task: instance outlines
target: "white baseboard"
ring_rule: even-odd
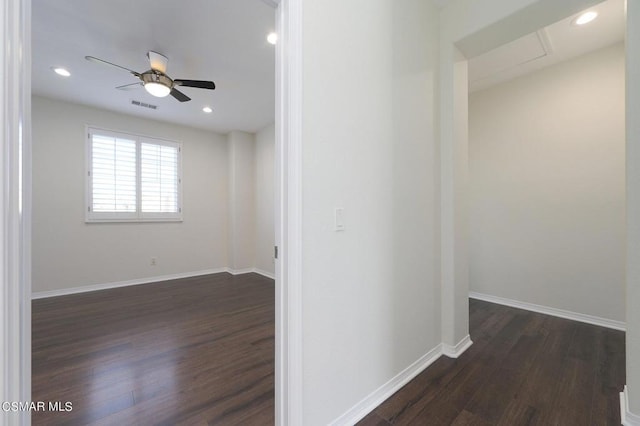
[[[621,418],[621,422],[623,426],[640,426],[640,415],[634,414],[629,411],[629,404],[627,386],[625,385],[623,392],[620,393],[620,402]]]
[[[584,314],[574,312],[561,309],[524,302],[475,292],[470,292],[469,297],[475,299],[508,306],[521,309],[558,317],[581,322],[604,327],[623,331],[627,330],[625,322]]]
[[[275,274],[271,272],[266,271],[259,268],[254,268],[253,271],[254,272],[265,277],[276,280],[275,279]]]
[[[225,268],[226,272],[227,272],[233,275],[240,275],[254,272],[254,268],[245,268],[239,269]]]
[[[448,344],[442,343],[442,353],[446,356],[452,358],[457,358],[465,352],[473,343],[471,340],[470,335],[466,335],[460,342],[453,346]]]
[[[96,284],[78,287],[32,293],[32,300],[60,296],[117,288],[172,280],[226,272],[235,275],[250,273],[256,273],[271,279],[275,279],[274,274],[255,268],[248,268],[237,270],[233,270],[226,267],[219,268],[183,273],[166,275],[116,282]]]
[[[333,426],[354,425],[377,407],[435,361],[442,355],[442,345],[441,343],[406,368],[386,383],[374,391],[342,415],[329,424]]]
[[[233,275],[239,275],[249,273],[256,273],[263,276],[271,279],[275,279],[275,275],[272,273],[263,270],[258,268],[250,268],[236,269],[226,268],[226,271]]]

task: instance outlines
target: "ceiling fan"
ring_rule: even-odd
[[[177,86],[192,87],[212,90],[216,88],[213,81],[173,79],[166,75],[166,71],[168,58],[154,51],[149,51],[147,54],[150,64],[151,69],[144,72],[140,73],[119,65],[91,56],[85,56],[85,59],[94,62],[108,65],[122,69],[128,72],[139,79],[140,82],[119,86],[115,89],[126,90],[130,90],[142,86],[152,95],[158,97],[164,97],[170,94],[176,99],[181,102],[185,102],[191,99],[176,88]]]

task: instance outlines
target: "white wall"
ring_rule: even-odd
[[[229,268],[234,271],[243,271],[254,267],[255,263],[255,167],[255,147],[254,134],[238,131],[233,131],[228,134],[229,172],[229,255]]]
[[[437,277],[438,251],[436,246],[437,230],[436,153],[434,130],[434,81],[437,62],[437,12],[429,1],[417,0],[390,1],[386,0],[329,1],[305,0],[303,4],[303,120],[302,305],[303,351],[303,425],[324,425],[341,415],[440,343],[440,295]],[[334,207],[344,207],[346,228],[343,232],[334,232]]]
[[[256,133],[255,138],[255,250],[255,267],[259,270],[268,274],[275,274],[274,255],[274,242],[275,238],[274,227],[274,214],[275,210],[274,197],[275,191],[274,178],[275,125],[270,125]]]
[[[205,270],[227,266],[227,216],[228,212],[227,145],[225,136],[174,125],[136,118],[79,105],[37,97],[33,97],[33,292],[39,292],[173,274]],[[122,131],[176,140],[183,143],[183,223],[96,223],[88,224],[84,222],[85,194],[85,124]],[[157,258],[157,266],[150,266],[150,257]]]
[[[625,205],[624,46],[616,45],[539,71],[471,95],[469,103],[470,227],[470,287],[471,291],[617,320],[624,320]]]

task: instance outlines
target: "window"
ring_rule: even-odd
[[[181,144],[174,142],[92,128],[88,128],[87,153],[87,199],[86,222],[143,221],[182,221],[181,200]]]

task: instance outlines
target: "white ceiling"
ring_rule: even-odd
[[[623,41],[625,29],[624,0],[608,0],[589,9],[599,12],[597,19],[583,26],[572,25],[572,21],[578,14],[566,18],[545,28],[469,60],[469,88],[471,92],[484,89],[543,68]]]
[[[254,0],[33,0],[32,41],[32,82],[34,94],[85,104],[133,115],[226,133],[232,130],[255,132],[274,121],[275,97],[275,47],[266,42],[266,35],[275,28],[275,10],[264,1]],[[115,90],[116,86],[138,81],[135,77],[122,70],[86,61],[83,57],[90,55],[142,72],[150,68],[145,53],[151,49],[169,57],[167,73],[171,78],[209,80],[216,82],[216,91],[184,87],[179,90],[193,99],[182,104],[172,97],[155,98],[141,88],[134,91]],[[50,69],[57,66],[65,67],[73,74],[65,79],[57,75]],[[157,111],[132,105],[131,99],[157,105]],[[213,114],[204,114],[201,109],[206,105],[213,107]]]

